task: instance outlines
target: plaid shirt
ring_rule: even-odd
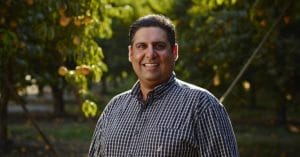
[[[153,91],[148,94],[148,100],[144,102],[141,95],[139,82],[136,83],[131,90],[118,95],[111,100],[98,120],[92,140],[89,152],[89,157],[121,157],[125,156],[146,157],[235,157],[239,156],[238,150],[235,137],[229,117],[225,109],[212,94],[201,88],[176,79],[174,74],[167,83],[157,86]]]

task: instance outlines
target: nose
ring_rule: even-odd
[[[151,58],[149,59],[157,57],[157,52],[153,46],[149,46],[147,50],[145,56],[146,54],[146,58]]]

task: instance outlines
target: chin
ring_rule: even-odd
[[[155,81],[156,82],[161,80],[161,77],[144,77],[145,80],[151,81]]]
[[[162,78],[162,76],[143,76],[139,78],[147,81],[159,82]]]

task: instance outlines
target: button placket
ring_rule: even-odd
[[[132,139],[132,141],[129,153],[128,155],[131,156],[135,156],[133,155],[137,152],[134,151],[138,150],[136,148],[140,145],[139,143],[141,134],[140,136],[140,134],[146,121],[146,117],[145,113],[146,109],[146,104],[144,103],[140,103],[141,107],[136,120],[136,124],[133,130]]]

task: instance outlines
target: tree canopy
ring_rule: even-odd
[[[224,104],[230,108],[248,107],[251,108],[264,108],[274,110],[282,117],[285,114],[279,112],[287,110],[286,104],[294,104],[295,107],[299,102],[299,86],[296,85],[299,78],[299,66],[296,61],[299,60],[299,15],[298,11],[300,3],[295,1],[269,1],[219,0],[215,1],[195,0],[174,0],[162,1],[150,0],[146,1],[132,2],[132,6],[137,6],[138,3],[140,7],[133,7],[134,14],[133,19],[148,13],[156,13],[163,14],[171,18],[175,24],[177,29],[177,40],[180,48],[179,59],[176,64],[176,74],[181,78],[207,88],[213,92],[217,97],[221,97],[240,71],[252,54],[260,44],[267,33],[281,15],[282,12],[283,16],[263,45],[236,85],[225,100]],[[127,61],[126,45],[124,25],[128,27],[128,23],[114,22],[114,37],[106,42],[105,47],[107,55],[111,60],[107,63],[113,68],[106,73],[109,75],[115,72],[114,76],[121,75],[122,71],[130,71]],[[278,118],[278,121],[285,121],[284,118]],[[285,6],[290,7],[283,13]],[[145,12],[140,12],[141,8]]]
[[[89,95],[88,83],[100,81],[102,77],[113,80],[121,77],[123,81],[134,75],[131,71],[127,55],[127,47],[128,43],[127,34],[129,25],[140,16],[152,13],[164,14],[172,19],[177,29],[177,39],[180,48],[179,57],[175,70],[178,77],[209,89],[218,97],[222,95],[278,18],[283,14],[279,24],[275,28],[262,47],[224,104],[230,108],[245,107],[275,109],[278,114],[278,122],[284,123],[286,116],[287,104],[292,104],[298,108],[300,100],[299,91],[300,70],[299,33],[299,11],[300,1],[260,0],[217,0],[213,1],[203,0],[103,0],[82,0],[78,1],[62,0],[16,0],[2,0],[0,4],[0,91],[0,120],[1,124],[6,124],[5,119],[8,101],[15,99],[14,96],[26,96],[26,87],[33,84],[39,86],[50,85],[57,97],[61,97],[68,83],[76,87],[77,95],[80,99],[86,116],[95,115],[96,104]],[[0,133],[0,140],[5,134],[6,130],[2,129]],[[291,2],[289,9],[283,13],[283,9]],[[85,97],[90,100],[84,101]]]
[[[0,141],[5,143],[7,140],[6,120],[8,102],[12,100],[18,101],[27,94],[25,88],[30,85],[42,86],[47,85],[51,86],[54,96],[62,99],[64,89],[66,85],[66,81],[77,88],[77,95],[80,99],[82,103],[82,110],[86,116],[96,116],[96,105],[92,100],[82,101],[88,97],[88,83],[92,81],[99,82],[104,72],[107,71],[107,67],[103,60],[104,56],[101,48],[94,38],[109,38],[112,34],[111,23],[113,18],[126,18],[130,13],[130,7],[123,5],[115,5],[113,1],[101,1],[91,0],[71,1],[59,0],[55,1],[49,0],[29,0],[19,1],[5,0],[0,2],[0,67],[1,71],[0,76],[0,87],[1,91],[0,96]]]

